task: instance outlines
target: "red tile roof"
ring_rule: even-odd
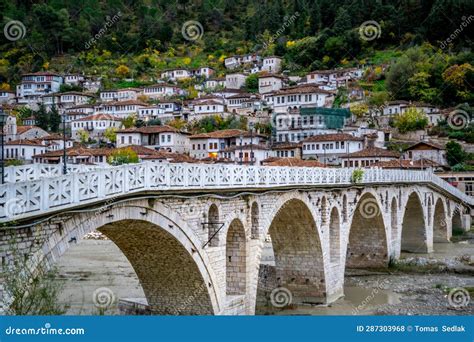
[[[251,149],[251,148],[255,150],[269,150],[269,148],[267,145],[261,144],[248,144],[246,145],[235,145],[229,146],[219,151],[220,152],[233,152],[237,150],[240,150],[241,148],[247,150]]]
[[[303,167],[325,167],[324,164],[318,161],[314,160],[305,160],[297,158],[283,158],[271,157],[262,161],[262,165],[267,166],[280,166]]]
[[[75,121],[91,121],[95,120],[100,121],[121,121],[121,119],[112,115],[108,114],[95,114],[74,120]]]
[[[391,169],[419,169],[431,167],[440,167],[441,165],[435,162],[428,159],[424,159],[423,161],[419,160],[414,160],[416,161],[404,159],[402,160],[398,160],[382,161],[374,163],[369,166],[373,167],[377,167]]]
[[[135,145],[119,148],[86,148],[82,146],[76,146],[66,149],[67,156],[109,156],[112,152],[123,149],[132,149],[141,158],[145,156],[153,155],[157,153],[158,151],[141,146]],[[58,150],[56,151],[51,151],[41,154],[33,156],[36,157],[40,157],[44,158],[53,157],[59,157],[63,156],[63,150]]]
[[[178,132],[178,130],[170,126],[165,125],[161,126],[157,126],[153,125],[154,126],[145,126],[137,128],[133,127],[134,128],[129,128],[118,130],[117,133],[135,133],[150,134],[154,133],[171,132]]]
[[[17,139],[19,140],[14,140],[6,142],[5,145],[19,145],[36,146],[45,146],[35,140],[21,139]]]
[[[334,134],[329,134],[315,135],[307,138],[302,141],[305,142],[321,142],[340,141],[362,141],[365,139],[358,137],[356,137],[350,134],[344,133],[332,133]]]
[[[29,125],[25,125],[23,126],[17,126],[17,134],[22,134],[30,130],[35,128],[43,130],[40,127],[36,126]]]
[[[272,93],[274,95],[278,95],[297,94],[313,93],[328,94],[334,94],[333,92],[321,89],[318,86],[305,84],[304,85],[294,86],[295,87],[282,88],[282,89]]]
[[[227,138],[240,137],[241,134],[244,137],[250,137],[251,133],[250,132],[238,129],[227,129],[225,130],[221,130],[207,133],[203,133],[197,134],[190,136],[190,139],[194,139],[219,138]],[[264,137],[264,135],[254,133],[253,136],[255,137],[257,136]]]
[[[415,150],[424,145],[428,147],[431,147],[431,149],[441,150],[445,150],[446,149],[442,146],[431,142],[425,141],[422,141],[418,142],[405,149],[405,151],[411,150]]]
[[[398,152],[381,148],[371,147],[372,148],[368,148],[355,152],[351,153],[345,156],[340,157],[342,158],[354,158],[375,157],[385,157],[398,158],[401,156]]]

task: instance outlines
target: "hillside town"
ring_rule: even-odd
[[[209,67],[201,67],[195,70],[183,68],[165,70],[155,77],[152,84],[137,88],[105,89],[100,79],[79,74],[60,74],[48,71],[23,74],[15,91],[0,91],[6,165],[19,165],[35,163],[58,164],[86,164],[103,166],[131,162],[145,162],[230,163],[244,165],[293,166],[403,169],[430,169],[468,194],[473,195],[474,173],[456,169],[446,146],[448,138],[436,133],[438,125],[459,125],[459,115],[468,112],[458,108],[440,108],[429,103],[389,100],[376,107],[367,105],[368,92],[359,85],[375,68],[367,65],[329,70],[315,70],[303,76],[294,76],[282,69],[282,57],[249,54],[226,57],[223,63],[224,75]],[[418,115],[425,124],[405,130],[393,123],[400,117]],[[472,152],[472,145],[460,141],[461,151]],[[193,84],[193,94],[182,83]]]

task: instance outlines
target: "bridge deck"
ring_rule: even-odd
[[[0,223],[20,220],[101,202],[114,201],[120,198],[151,192],[188,191],[210,192],[251,189],[266,190],[287,188],[328,186],[339,187],[353,186],[352,176],[354,169],[348,168],[268,167],[255,166],[192,164],[164,164],[148,162],[139,164],[125,165],[114,167],[85,169],[65,175],[48,177],[43,173],[37,171],[31,180],[19,181],[5,184],[0,187]],[[372,168],[364,170],[362,179],[357,186],[383,184],[414,184],[425,183],[469,206],[474,206],[474,199],[435,175],[431,171],[387,170]]]

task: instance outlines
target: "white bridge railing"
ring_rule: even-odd
[[[63,175],[63,164],[29,164],[27,165],[15,166],[11,166],[5,167],[5,182],[9,183],[13,183],[17,182],[37,180],[43,178],[54,177]],[[93,165],[69,164],[67,166],[67,172],[69,173],[84,172],[97,169],[100,167]]]
[[[147,162],[145,163],[95,169],[53,177],[45,177],[34,180],[5,184],[0,187],[0,222],[6,222],[72,208],[105,200],[111,201],[120,196],[147,191],[180,190],[197,190],[257,188],[276,188],[309,185],[334,186],[351,184],[351,180],[353,169],[344,168],[338,169],[324,168],[251,166],[204,164],[163,164]],[[468,205],[474,205],[474,199],[455,188],[429,171],[387,170],[374,168],[364,170],[361,185],[375,183],[430,183],[460,200]]]

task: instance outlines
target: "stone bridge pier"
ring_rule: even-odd
[[[21,226],[5,226],[0,231],[0,240],[2,268],[7,265],[12,256],[9,244],[14,237],[25,256],[37,263],[54,264],[72,244],[79,243],[84,235],[95,230],[100,231],[116,244],[131,264],[143,288],[148,305],[154,314],[184,315],[221,315],[254,314],[257,302],[257,293],[265,293],[271,303],[273,290],[284,289],[291,298],[287,304],[316,303],[331,303],[344,295],[344,276],[347,268],[380,268],[399,258],[402,251],[424,253],[433,252],[433,242],[449,242],[453,230],[468,225],[465,205],[426,185],[386,185],[369,186],[311,187],[298,187],[268,191],[264,189],[214,193],[199,192],[187,193],[183,191],[151,194],[133,198],[121,198],[84,207],[79,210],[64,211],[42,219],[21,222]],[[263,267],[269,257],[271,262]]]

